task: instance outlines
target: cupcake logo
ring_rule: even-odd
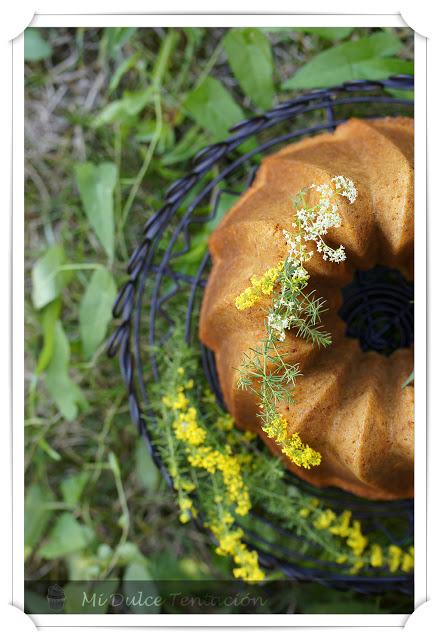
[[[59,611],[63,609],[65,600],[65,594],[63,589],[57,584],[49,586],[47,594],[47,598],[49,605],[50,609]]]

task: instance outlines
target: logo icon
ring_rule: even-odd
[[[57,584],[49,586],[47,593],[47,599],[49,604],[49,608],[53,610],[61,611],[63,609],[65,600],[65,594],[63,589]]]

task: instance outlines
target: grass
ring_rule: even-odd
[[[188,160],[195,151],[220,136],[223,122],[201,122],[189,108],[188,96],[213,77],[224,86],[235,105],[247,115],[260,111],[252,98],[244,94],[231,70],[223,43],[226,29],[84,29],[53,28],[39,30],[46,45],[41,58],[25,64],[26,281],[25,286],[26,346],[26,516],[27,524],[26,575],[29,580],[63,581],[124,575],[132,564],[143,567],[145,576],[160,579],[204,577],[227,578],[228,570],[213,553],[205,536],[191,527],[180,526],[174,501],[147,455],[130,420],[126,397],[117,362],[106,358],[104,340],[85,358],[81,332],[80,310],[85,290],[98,266],[112,274],[118,288],[123,284],[126,261],[138,242],[144,221],[161,206],[166,187],[185,173]],[[67,368],[69,379],[79,386],[87,402],[68,420],[48,389],[48,371],[37,371],[44,340],[44,309],[35,309],[32,300],[32,271],[38,259],[53,243],[63,244],[70,281],[59,294],[61,320],[71,353]],[[111,256],[102,246],[75,179],[75,167],[87,161],[97,165],[108,161],[116,167],[117,177],[111,199],[115,228],[114,252]],[[315,56],[332,46],[332,42],[314,34],[281,31],[268,34],[273,60],[273,82],[276,103],[293,94],[279,90],[282,84]],[[342,600],[347,611],[399,611],[408,604],[403,597],[392,595],[364,599],[351,593],[342,595],[311,585],[295,589],[295,610],[328,612],[339,611]],[[66,520],[62,535],[65,547],[46,552],[61,514],[70,513],[80,530]],[[393,29],[403,44],[398,57],[412,60],[412,39],[410,29]],[[355,40],[377,30],[356,29],[344,39]],[[221,116],[234,110],[228,102]],[[138,109],[140,97],[146,102]],[[53,338],[51,329],[45,339]]]

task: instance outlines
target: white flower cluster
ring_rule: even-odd
[[[343,176],[336,176],[332,178],[332,181],[335,185],[337,192],[342,196],[347,198],[352,205],[355,202],[357,197],[357,190],[352,180]]]
[[[285,330],[289,328],[289,317],[283,317],[279,312],[273,311],[268,315],[268,326],[275,331],[275,332],[279,341],[284,341],[286,336]]]
[[[280,342],[285,340],[285,331],[293,326],[301,317],[302,310],[297,293],[306,287],[309,275],[303,265],[313,257],[313,252],[307,249],[306,242],[311,241],[315,243],[317,251],[322,254],[324,260],[337,263],[343,262],[346,258],[345,250],[342,244],[336,249],[327,245],[323,239],[330,229],[340,227],[342,222],[334,196],[340,195],[346,198],[352,205],[357,197],[357,190],[352,180],[343,176],[336,176],[331,179],[331,184],[313,185],[299,194],[302,199],[302,208],[296,210],[295,220],[291,225],[297,230],[293,233],[283,229],[283,234],[289,249],[284,271],[280,275],[281,293],[268,316],[268,326],[275,331]],[[307,191],[313,189],[320,195],[317,205],[307,207],[305,201],[304,196]]]
[[[294,236],[286,230],[283,230],[284,237],[289,248],[289,252],[287,260],[298,270],[295,273],[296,277],[302,277],[308,273],[303,269],[302,264],[310,259],[313,255],[313,251],[307,251],[306,247],[303,241],[301,234],[297,234]]]
[[[328,233],[329,229],[341,227],[342,222],[334,196],[339,195],[345,197],[349,200],[350,204],[354,203],[357,197],[357,190],[352,180],[343,176],[335,176],[331,180],[334,186],[326,184],[318,185],[313,185],[308,189],[313,189],[321,195],[318,204],[309,208],[304,207],[298,210],[296,214],[297,223],[292,226],[299,226],[304,233],[303,240],[315,242],[317,251],[322,254],[323,259],[338,263],[346,259],[345,249],[342,245],[338,248],[334,249],[326,244],[322,238]]]

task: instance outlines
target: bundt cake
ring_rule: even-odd
[[[379,264],[398,269],[407,278],[412,280],[414,227],[413,220],[413,119],[399,117],[373,120],[350,119],[331,133],[323,133],[288,146],[263,160],[252,186],[241,196],[210,237],[209,246],[213,264],[203,299],[199,329],[201,341],[214,352],[221,387],[227,408],[240,428],[256,431],[273,451],[281,456],[291,471],[315,486],[335,486],[369,499],[393,499],[413,496],[413,455],[414,387],[403,385],[413,369],[413,348],[399,349],[388,356],[373,351],[363,352],[357,340],[346,337],[346,325],[338,314],[342,301],[342,288],[352,281],[356,270],[367,270]],[[262,429],[258,412],[258,399],[251,390],[238,387],[239,370],[244,354],[261,341],[265,334],[265,312],[258,305],[244,310],[237,309],[235,301],[255,275],[260,275],[285,260],[287,252],[285,230],[292,221],[292,197],[310,184],[330,183],[332,176],[350,176],[357,189],[357,200],[352,204],[340,197],[339,209],[342,224],[328,232],[328,241],[345,247],[347,259],[341,263],[326,261],[316,252],[307,264],[311,287],[328,302],[323,322],[332,337],[332,346],[323,349],[288,330],[282,347],[291,363],[298,363],[301,374],[295,385],[295,402],[278,406],[279,413],[286,419],[288,433],[297,434],[323,457],[319,466],[307,469],[295,465]]]

